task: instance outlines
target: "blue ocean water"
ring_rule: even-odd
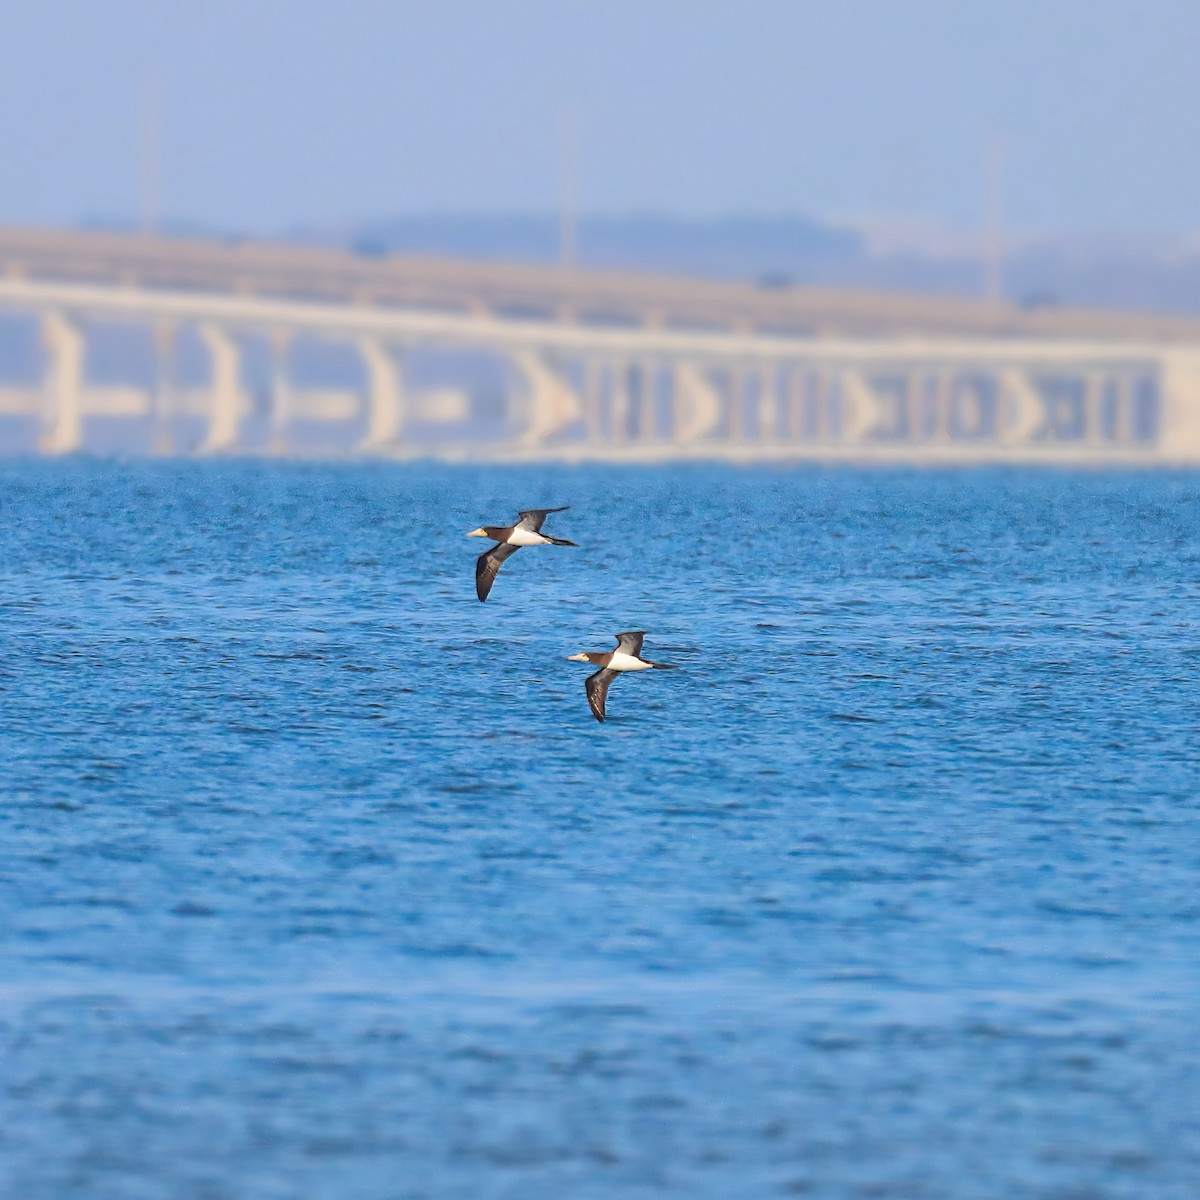
[[[39,1198],[630,1200],[643,1197],[1188,1198],[1200,1192],[1200,645],[1200,476],[1139,474],[126,463],[80,462],[1,466],[0,1195]],[[572,504],[546,528],[582,547],[523,551],[505,566],[487,606],[474,599],[472,528],[530,506]],[[588,713],[576,654],[630,627],[647,629],[646,654],[681,667],[618,680],[602,727]]]

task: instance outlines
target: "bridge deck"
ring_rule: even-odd
[[[523,312],[561,319],[830,336],[872,337],[911,334],[984,337],[1148,340],[1200,344],[1200,319],[1170,315],[1057,309],[1023,310],[1010,305],[947,297],[812,287],[761,287],[745,283],[617,271],[564,269],[551,266],[407,256],[368,257],[328,248],[290,244],[38,229],[0,228],[0,271],[10,277],[202,290],[347,303],[398,304],[463,311]]]

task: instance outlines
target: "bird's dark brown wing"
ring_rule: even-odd
[[[640,658],[645,634],[644,631],[632,631],[617,634],[617,649],[624,653]]]
[[[505,544],[499,544],[478,556],[476,568],[476,586],[478,598],[482,602],[487,599],[499,569],[503,562],[521,547]]]
[[[603,668],[587,678],[585,682],[585,689],[591,710],[597,720],[603,722],[606,718],[605,706],[608,689],[620,673],[607,668]]]
[[[558,508],[526,510],[519,513],[519,527],[532,532],[540,532],[542,526],[547,515],[553,513],[567,510],[571,506],[563,506]]]

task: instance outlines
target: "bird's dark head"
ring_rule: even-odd
[[[599,656],[596,652],[582,652],[568,657],[568,661],[576,661],[594,663]]]

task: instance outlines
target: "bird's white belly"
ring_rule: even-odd
[[[508,539],[508,544],[518,546],[531,546],[547,544],[549,540],[540,534],[521,529],[514,529]]]
[[[608,665],[610,670],[623,671],[632,671],[650,668],[650,664],[630,655],[620,652],[614,652]]]

